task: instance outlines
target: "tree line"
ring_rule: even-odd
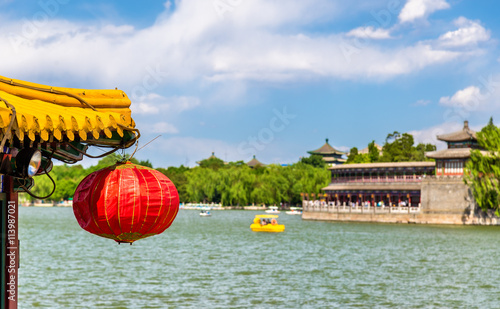
[[[396,131],[387,135],[384,145],[380,151],[374,141],[368,144],[368,153],[360,153],[356,147],[351,148],[346,163],[366,163],[389,162],[400,162],[423,161],[431,161],[434,160],[426,157],[424,153],[436,150],[436,146],[432,144],[428,144],[420,143],[415,146],[414,138],[411,134],[407,133],[402,134]]]
[[[277,165],[258,166],[252,169],[242,161],[226,164],[218,158],[211,158],[201,161],[199,166],[192,168],[182,166],[155,169],[168,177],[175,185],[178,191],[181,202],[191,202],[220,203],[224,205],[244,205],[257,204],[276,205],[283,204],[294,205],[301,204],[301,192],[319,193],[330,182],[330,174],[324,164],[320,167],[301,162],[285,166]],[[58,202],[72,198],[79,183],[90,173],[114,164],[122,158],[118,155],[112,154],[100,160],[97,165],[85,169],[80,165],[55,165],[50,173],[56,184],[56,188],[53,194],[47,200]],[[46,196],[52,191],[53,187],[52,181],[45,175],[35,177],[35,186],[31,189],[32,193],[38,196]],[[132,159],[131,161],[136,164],[152,167],[150,161],[139,161]],[[27,201],[34,201],[34,197],[26,195]]]
[[[226,163],[214,156],[199,162],[199,166],[191,168],[182,166],[155,169],[167,176],[175,185],[179,193],[181,202],[206,203],[220,203],[224,205],[250,205],[255,204],[278,205],[282,204],[293,205],[301,204],[301,193],[321,193],[321,189],[330,183],[331,175],[322,157],[317,155],[302,158],[296,163],[284,166],[274,164],[263,166],[250,167],[242,161]],[[388,135],[381,152],[373,142],[368,145],[369,150],[367,154],[358,153],[357,148],[352,148],[347,159],[348,163],[393,162],[408,161],[425,161],[425,151],[431,151],[436,149],[435,145],[427,144],[414,145],[414,140],[411,134],[394,132]],[[100,160],[97,165],[85,169],[80,165],[55,165],[50,174],[56,183],[55,193],[47,199],[56,202],[72,198],[77,187],[83,178],[95,171],[114,164],[123,157],[113,154]],[[36,196],[46,196],[52,191],[53,185],[48,176],[37,176],[32,191]],[[133,163],[146,166],[153,167],[149,161],[139,161],[132,159]],[[27,196],[28,201],[34,200],[32,196]]]

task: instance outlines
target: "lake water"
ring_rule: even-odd
[[[301,216],[280,215],[280,223],[287,225],[284,233],[254,233],[249,228],[256,211],[213,211],[213,217],[201,218],[195,210],[181,210],[171,227],[161,235],[138,241],[131,246],[95,236],[81,229],[74,218],[72,208],[52,208],[20,207],[20,221],[21,259],[19,297],[20,308],[321,308],[500,308],[500,273],[498,266],[500,259],[500,228],[493,227],[398,225],[342,223],[302,221]]]

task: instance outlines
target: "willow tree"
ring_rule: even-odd
[[[482,129],[477,135],[478,142],[481,147],[487,151],[486,153],[476,150],[471,151],[471,157],[466,166],[465,181],[469,186],[478,205],[484,210],[494,209],[497,215],[500,215],[500,190],[499,186],[500,174],[500,129],[493,124],[493,120],[491,118],[489,124]]]

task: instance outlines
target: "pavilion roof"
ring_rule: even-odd
[[[251,160],[246,164],[250,167],[260,166],[264,166],[266,165],[262,163],[256,159],[255,155],[254,155],[252,160]]]
[[[452,133],[442,135],[438,135],[436,139],[447,142],[456,142],[472,140],[477,140],[476,132],[470,129],[469,126],[468,121],[464,121],[464,125],[463,129]]]
[[[357,169],[362,169],[385,168],[416,168],[435,167],[435,162],[429,161],[417,161],[415,162],[393,162],[371,163],[366,163],[346,164],[335,166],[329,167],[330,170]]]
[[[344,163],[348,160],[347,159],[335,157],[323,157],[323,160],[327,163]]]
[[[323,191],[389,191],[396,190],[415,191],[421,189],[421,183],[416,182],[412,183],[397,182],[385,183],[333,183],[321,189]]]
[[[326,139],[326,143],[321,147],[313,151],[308,151],[308,153],[313,154],[325,155],[332,154],[340,155],[347,154],[344,152],[342,152],[334,148],[328,143],[328,139]]]
[[[139,136],[129,108],[131,103],[126,94],[120,90],[95,90],[53,87],[11,79],[0,76],[0,139],[8,145],[13,145],[18,148],[31,147],[37,147],[46,152],[53,153],[54,158],[72,163],[81,159],[88,146],[97,146],[115,148],[127,148],[133,145]]]
[[[429,158],[438,159],[463,159],[470,158],[471,154],[471,148],[452,148],[450,149],[446,149],[438,151],[428,152],[424,155]],[[480,152],[484,155],[488,155],[487,151],[480,150]]]

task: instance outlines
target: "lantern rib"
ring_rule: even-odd
[[[167,225],[168,228],[172,223],[176,216],[178,212],[178,208],[175,209],[175,214],[172,216],[170,216],[170,220]],[[170,196],[170,199],[172,199],[172,196]]]
[[[170,186],[167,186],[168,190],[168,197],[170,200],[168,204],[170,205],[171,203],[172,197],[171,190]],[[164,223],[165,225],[165,221],[169,218],[170,208],[169,206],[166,216],[164,218],[162,224],[161,222],[162,227]]]
[[[145,213],[144,220],[141,227],[140,227],[139,231],[143,231],[142,230],[147,220],[149,208],[150,202],[149,194],[145,195],[147,196],[146,210]],[[146,179],[145,175],[144,175],[141,173],[139,173],[142,177],[146,186],[146,192],[150,193],[149,192],[149,187],[148,182]],[[142,204],[141,202],[141,206],[142,208]]]
[[[158,185],[160,189],[160,195],[161,205],[157,215],[154,222],[151,226],[147,231],[148,232],[144,233],[145,235],[149,233],[152,229],[151,227],[155,227],[156,229],[156,224],[161,213],[161,211],[163,207],[163,192],[161,183],[154,173],[151,173],[151,174],[157,182]]]
[[[104,209],[106,220],[107,223],[109,228],[112,235],[115,235],[114,231],[110,224],[108,214],[108,206],[107,208],[108,202],[108,190],[109,186],[107,184],[105,188],[104,201],[104,205],[105,205]]]
[[[175,209],[175,214],[172,216],[170,216],[170,221],[169,221],[164,229],[164,230],[169,227],[172,223],[174,218],[176,217],[178,210],[178,208]],[[171,186],[168,186],[169,199],[170,199],[169,205],[173,204],[172,203],[173,196],[171,190]],[[169,216],[169,214],[171,209],[169,206],[169,209],[165,218],[164,217],[164,222],[161,224],[163,225]]]
[[[132,233],[133,229],[135,216],[136,200],[136,194],[134,194],[138,191],[141,192],[139,191],[141,190],[136,190],[136,185],[137,181],[134,181],[133,188],[134,186],[133,195],[133,204],[134,206],[132,210],[132,215],[130,229],[129,233]],[[133,174],[134,172],[137,176],[137,174],[135,170],[133,170]],[[139,188],[140,189],[140,185]]]
[[[104,173],[102,174],[98,180],[97,184],[94,188],[94,191],[92,195],[91,194],[90,204],[93,205],[93,201],[95,194],[95,192],[99,186],[101,182],[107,175]],[[98,224],[93,211],[91,210],[90,212],[95,225],[96,225],[99,230],[104,234],[106,234],[106,232],[102,230],[102,229],[99,224]],[[110,231],[112,231],[111,227],[110,226]],[[105,209],[105,215],[106,213],[106,207]],[[108,221],[107,219],[107,214],[106,216],[106,220]],[[108,222],[108,226],[109,226],[109,222]]]
[[[171,217],[170,215],[171,207],[168,207],[167,212],[164,217],[162,223],[161,221],[160,225],[162,229],[158,232],[160,233],[166,230],[171,224],[176,216],[178,212],[178,208],[175,208],[175,212]],[[167,183],[168,195],[169,201],[168,205],[172,205],[173,194],[171,193],[172,186],[168,185],[168,181]],[[170,221],[165,225],[166,220],[169,218],[170,216]]]
[[[118,170],[118,192],[117,205],[118,223],[119,229],[121,233],[120,235],[123,234],[123,230],[121,225],[121,221],[120,204],[121,200],[120,197],[122,196],[121,193],[121,180],[124,173],[123,170]]]

